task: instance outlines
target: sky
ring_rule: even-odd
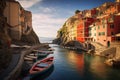
[[[57,34],[57,32],[62,26],[68,18],[74,15],[75,10],[79,10],[83,11],[81,10],[91,9],[97,7],[106,2],[113,2],[116,0],[16,0],[19,1],[24,8],[24,9],[28,10],[32,12],[32,22],[33,28],[35,32],[38,36],[39,37],[44,37],[55,38]]]

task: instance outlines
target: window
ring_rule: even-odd
[[[101,36],[101,35],[100,31],[98,35]]]
[[[105,24],[103,24],[103,28],[105,28]]]
[[[113,29],[114,28],[114,24],[110,24],[110,28]]]
[[[102,24],[104,24],[104,18],[102,21]]]
[[[91,30],[91,28],[88,29]]]
[[[96,36],[96,33],[94,33],[94,36]]]
[[[98,29],[100,29],[100,26],[98,26]]]
[[[96,27],[93,29],[96,30]]]
[[[105,35],[105,32],[102,32],[102,35]]]
[[[112,33],[111,31],[111,35],[114,35],[113,31]]]
[[[92,36],[91,32],[90,34],[89,32],[89,36]]]

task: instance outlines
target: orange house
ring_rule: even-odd
[[[78,26],[77,27],[77,40],[80,42],[85,42],[84,35],[84,21],[81,19],[79,22]]]
[[[78,25],[77,28],[77,40],[81,42],[85,42],[85,41],[89,40],[89,26],[94,22],[94,18],[84,18],[80,20]]]

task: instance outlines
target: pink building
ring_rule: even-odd
[[[98,42],[104,45],[105,46],[110,46],[110,44],[114,42],[119,40],[120,39],[117,35],[116,37],[116,34],[120,33],[120,15],[110,15],[112,16],[107,16],[103,18],[100,19],[100,22],[97,29],[97,33],[98,37],[97,38],[97,42]]]

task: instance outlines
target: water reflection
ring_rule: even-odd
[[[75,69],[81,74],[79,75],[83,75],[84,69],[84,55],[81,53],[76,52],[78,53],[77,55],[75,51],[70,51],[68,54],[67,59],[69,64],[74,66],[75,68],[73,69]]]
[[[101,63],[101,58],[97,56],[91,59],[90,68],[92,73],[97,76],[102,78],[106,78],[107,73],[105,64],[102,62]]]
[[[54,54],[54,71],[53,71],[48,75],[47,76],[46,75],[46,74],[41,77],[46,76],[44,78],[39,77],[36,79],[34,80],[120,80],[120,70],[116,70],[112,68],[110,68],[103,63],[104,62],[104,58],[102,58],[98,56],[93,56],[85,54],[82,52],[78,52],[67,50],[55,45],[51,45],[51,47],[55,49]]]

